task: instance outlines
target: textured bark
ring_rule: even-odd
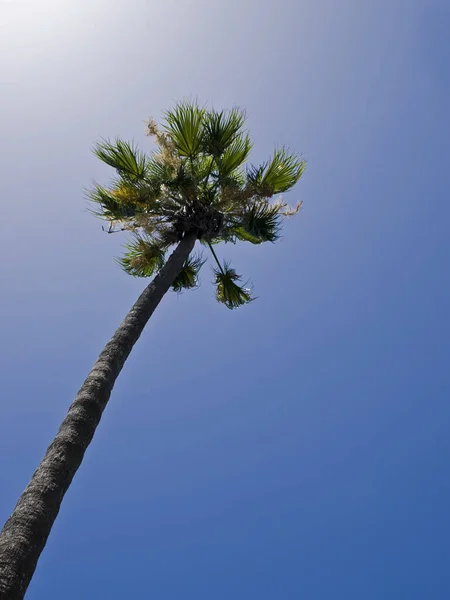
[[[85,452],[92,439],[115,382],[126,360],[152,314],[180,271],[195,244],[197,235],[192,231],[183,238],[162,269],[143,292],[98,358],[71,406],[58,432],[0,534],[0,600],[21,600],[24,596],[61,505],[64,496],[83,458]]]

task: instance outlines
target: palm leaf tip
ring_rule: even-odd
[[[113,144],[107,140],[97,143],[94,148],[94,154],[106,164],[114,168],[123,177],[134,180],[144,178],[146,173],[147,165],[147,160],[144,154],[138,151],[137,147],[133,143],[129,143],[117,138]]]
[[[272,160],[269,164],[263,179],[263,183],[269,185],[273,188],[275,193],[285,192],[292,188],[300,179],[306,167],[306,162],[296,155],[287,151],[285,148],[276,151]]]
[[[150,277],[164,265],[165,255],[166,248],[157,240],[147,237],[143,237],[136,235],[133,242],[126,245],[126,251],[125,255],[117,260],[118,264],[122,267],[125,272],[135,277]]]
[[[254,299],[251,295],[251,290],[243,285],[239,285],[237,282],[241,281],[241,277],[227,263],[221,268],[214,269],[216,289],[216,299],[220,302],[224,304],[230,309],[234,309],[249,303]]]
[[[210,111],[205,115],[204,124],[204,146],[206,150],[216,157],[221,156],[235,141],[238,136],[242,135],[242,130],[246,117],[245,112],[238,108],[233,108],[232,110],[226,111]]]
[[[296,155],[283,148],[275,151],[272,160],[259,167],[251,167],[248,173],[248,182],[256,191],[258,195],[265,196],[269,196],[290,190],[299,180],[303,174],[306,167],[306,162]]]
[[[201,149],[203,137],[203,121],[205,110],[200,108],[197,104],[186,102],[177,104],[172,110],[166,112],[165,116],[166,124],[165,129],[178,150],[179,155],[194,158]]]
[[[221,177],[226,176],[231,176],[247,159],[252,148],[252,143],[248,135],[238,135],[228,147],[227,147],[219,161],[219,172]]]
[[[137,209],[133,204],[129,197],[121,198],[114,190],[110,190],[96,183],[95,187],[87,192],[87,197],[91,204],[91,210],[95,215],[110,221],[120,221],[135,216]]]
[[[181,271],[176,278],[172,285],[172,289],[176,292],[179,293],[187,289],[193,289],[199,286],[198,277],[199,272],[205,261],[203,260],[201,256],[192,256],[186,261]]]

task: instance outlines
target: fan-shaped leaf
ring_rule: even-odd
[[[264,173],[269,163],[265,163],[257,167],[253,165],[247,166],[247,186],[251,191],[256,193],[262,196],[262,182],[264,175]],[[271,189],[267,190],[269,194],[273,193]]]
[[[98,216],[110,221],[118,221],[135,216],[139,208],[128,199],[121,198],[113,193],[113,191],[107,189],[97,184],[94,189],[88,192],[88,198],[99,208],[94,208],[92,212]]]
[[[272,160],[267,166],[263,175],[261,182],[262,187],[270,187],[274,193],[286,192],[296,184],[302,175],[306,165],[305,161],[300,160],[297,155],[289,153],[284,148],[276,151]]]
[[[214,269],[216,289],[216,299],[220,302],[224,304],[230,309],[234,309],[249,303],[253,300],[250,289],[240,285],[237,282],[241,281],[241,277],[226,262],[221,269]]]
[[[213,157],[205,155],[201,155],[196,162],[195,167],[195,174],[200,182],[206,184],[214,169],[214,161]]]
[[[242,166],[249,156],[252,146],[251,140],[248,135],[241,135],[236,137],[232,143],[227,148],[220,159],[218,160],[219,172],[220,177],[226,176],[227,177],[231,176],[235,170]]]
[[[146,175],[147,161],[145,156],[137,150],[134,144],[123,141],[117,138],[114,144],[105,140],[97,144],[94,149],[96,156],[105,163],[117,170],[120,175],[131,180],[142,179]]]
[[[181,292],[185,289],[192,289],[198,287],[198,274],[205,261],[199,256],[193,256],[188,258],[184,265],[182,270],[176,278],[172,285],[172,289],[177,292]]]
[[[150,277],[164,265],[164,261],[166,248],[161,242],[152,238],[136,235],[133,242],[126,245],[127,253],[117,261],[125,271],[132,276],[139,277]]]
[[[203,119],[205,112],[202,108],[201,110],[196,104],[186,103],[177,104],[174,109],[166,113],[166,129],[174,143],[180,156],[195,157],[201,148],[203,135]]]
[[[281,225],[280,205],[272,205],[267,202],[256,202],[247,209],[246,209],[237,225],[233,230],[238,239],[257,244],[264,242],[275,242],[279,237]]]
[[[216,157],[220,157],[234,141],[241,131],[245,121],[245,113],[239,109],[236,108],[229,111],[222,111],[218,112],[213,110],[208,112],[205,116],[204,121],[204,147],[206,151]]]

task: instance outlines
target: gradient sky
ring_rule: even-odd
[[[99,137],[120,135],[150,149],[142,123],[186,96],[221,107],[239,105],[248,111],[248,125],[255,140],[254,161],[266,159],[278,142],[306,154],[308,171],[288,200],[304,200],[304,210],[285,227],[284,239],[278,245],[219,247],[220,254],[253,282],[258,301],[236,312],[215,303],[210,267],[205,265],[199,291],[166,297],[137,345],[118,382],[100,428],[69,491],[27,596],[28,600],[104,600],[152,598],[160,600],[362,600],[448,600],[450,593],[450,393],[449,244],[450,130],[449,3],[445,0],[283,0],[279,2],[182,0],[0,0],[1,175],[0,268],[0,517],[3,523],[27,483],[94,360],[146,282],[128,277],[112,262],[125,238],[103,234],[100,222],[87,213],[82,191],[94,178],[105,182],[111,173],[89,151]]]

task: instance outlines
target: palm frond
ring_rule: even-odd
[[[271,161],[257,167],[252,166],[247,169],[247,185],[256,194],[261,197],[270,197],[278,193],[285,192],[292,188],[298,181],[302,175],[307,163],[296,155],[290,153],[284,149],[280,149],[275,152]]]
[[[231,268],[229,264],[225,263],[221,268],[214,269],[216,289],[216,299],[220,302],[224,304],[230,309],[234,309],[249,303],[253,300],[250,289],[238,284],[237,282],[241,281],[241,276],[238,275],[235,270]]]
[[[269,163],[266,162],[259,166],[249,165],[247,168],[246,178],[247,188],[252,192],[258,195],[262,196],[266,195],[262,192],[267,192],[267,195],[274,195],[271,189],[266,190],[262,190],[262,182],[264,175],[266,169]]]
[[[129,143],[117,138],[114,143],[104,140],[96,145],[94,149],[95,155],[102,161],[115,169],[123,177],[133,180],[143,179],[146,173],[147,161],[145,155],[139,152],[133,143]]]
[[[226,176],[230,176],[240,167],[245,163],[250,153],[252,147],[252,143],[248,135],[238,135],[234,140],[226,149],[222,156],[218,161],[219,170],[219,174],[221,177]]]
[[[198,180],[206,184],[213,171],[214,167],[214,160],[212,156],[205,155],[201,154],[198,158],[195,165],[195,175],[197,176]]]
[[[283,148],[275,152],[271,161],[267,166],[263,175],[261,182],[263,188],[270,187],[274,193],[286,192],[296,184],[304,172],[306,165],[305,161],[301,160],[297,155],[293,154]]]
[[[111,186],[110,193],[119,203],[133,207],[137,210],[150,209],[155,209],[157,205],[156,204],[160,191],[159,187],[150,181],[131,182],[121,178]]]
[[[201,256],[190,256],[184,265],[182,270],[176,278],[171,288],[178,293],[186,289],[192,289],[198,287],[198,274],[205,261]]]
[[[279,237],[281,226],[281,219],[280,210],[282,205],[276,204],[272,204],[262,201],[258,201],[246,209],[233,230],[237,238],[244,241],[248,241],[254,244],[259,244],[265,242],[275,242]]]
[[[176,104],[175,108],[169,111],[165,114],[166,124],[166,130],[170,136],[176,147],[179,155],[194,158],[201,149],[203,134],[203,119],[205,111],[195,104],[187,102]]]
[[[134,241],[125,246],[127,250],[124,256],[116,260],[124,271],[133,276],[138,277],[149,277],[153,275],[155,271],[159,270],[164,264],[166,248],[161,242],[150,237],[143,237],[135,234]]]
[[[125,219],[134,217],[138,213],[138,208],[132,202],[114,194],[113,192],[100,185],[96,184],[94,188],[87,193],[88,199],[96,206],[91,210],[96,215],[109,221],[119,221]]]
[[[222,111],[218,112],[213,110],[208,112],[205,116],[204,121],[204,146],[205,150],[216,158],[221,156],[234,141],[241,131],[246,119],[245,114],[242,110],[235,108],[229,111]]]

